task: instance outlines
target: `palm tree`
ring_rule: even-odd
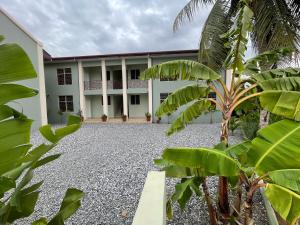
[[[256,52],[260,53],[282,47],[291,47],[295,49],[299,46],[300,36],[300,28],[299,24],[300,18],[300,0],[253,0],[249,2],[249,6],[253,13],[253,29],[250,35],[252,41],[252,45]],[[239,7],[239,0],[190,0],[180,12],[175,19],[173,27],[174,31],[178,29],[184,20],[192,20],[198,10],[203,6],[213,4],[211,11],[204,25],[199,44],[199,60],[201,63],[206,62],[209,67],[217,71],[221,71],[224,60],[227,56],[229,50],[224,44],[229,40],[221,37],[232,25]]]

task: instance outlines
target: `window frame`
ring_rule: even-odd
[[[58,96],[58,107],[61,112],[74,112],[74,100],[73,95],[61,95],[63,96]],[[62,110],[61,104],[65,105],[64,106],[64,109]],[[71,98],[71,100],[67,99],[70,98]],[[71,107],[68,105],[71,104]],[[60,99],[64,98],[63,99],[63,100]]]
[[[67,67],[65,68],[57,68],[56,72],[57,74],[57,84],[60,85],[72,85],[72,71],[71,67]]]
[[[140,77],[140,72],[141,74],[140,69],[132,69],[131,68],[130,73],[131,80],[138,80]]]
[[[140,95],[131,95],[130,101],[131,105],[140,105],[140,101],[141,103],[140,99]]]
[[[172,93],[160,93],[160,105],[168,96]],[[162,95],[165,95],[165,97],[162,97]]]

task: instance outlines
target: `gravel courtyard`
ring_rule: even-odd
[[[212,125],[190,125],[188,129],[170,137],[166,137],[164,133],[169,125],[157,124],[86,124],[77,132],[61,141],[52,153],[63,152],[63,156],[47,166],[36,171],[36,178],[45,180],[38,204],[37,213],[32,217],[43,216],[50,216],[57,211],[65,190],[69,187],[79,188],[85,192],[85,196],[82,202],[82,206],[78,211],[67,223],[77,225],[96,225],[105,224],[110,225],[131,224],[148,171],[156,169],[153,164],[153,159],[159,157],[164,148],[168,146],[205,146],[209,147],[218,142],[218,124]],[[175,219],[167,224],[186,225],[199,224],[204,225],[208,224],[206,211],[201,212],[200,208],[206,206],[194,198],[185,212],[176,209]],[[37,132],[32,137],[34,143],[39,143],[43,141]],[[260,209],[257,213],[265,217],[265,211]],[[173,183],[169,181],[167,183],[170,187],[168,191],[173,187]],[[268,224],[263,220],[256,224]],[[211,188],[215,181],[211,181]],[[258,201],[260,202],[260,195]]]

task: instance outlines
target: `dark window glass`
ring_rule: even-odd
[[[131,95],[131,105],[139,105],[140,103],[140,96],[138,95]]]
[[[169,93],[161,93],[160,96],[160,103],[161,103],[168,97]]]
[[[58,85],[71,85],[72,83],[72,77],[71,68],[65,68],[63,69],[59,68],[58,70],[57,68],[57,73]]]
[[[73,96],[59,96],[59,107],[60,111],[64,112],[69,111],[74,111],[73,100]]]
[[[208,94],[208,98],[211,98],[216,100],[216,93],[215,92],[211,92]],[[211,110],[215,110],[216,108],[216,104],[213,102],[211,102],[210,110],[211,108]]]
[[[140,70],[136,69],[135,70],[131,70],[131,80],[139,79],[140,75]]]
[[[110,79],[110,71],[106,71],[107,78],[108,82]]]

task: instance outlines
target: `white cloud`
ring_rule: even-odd
[[[42,0],[28,0],[24,1],[18,0],[0,0],[3,7],[22,24],[38,39],[43,43],[46,50],[52,55],[57,56],[116,53],[123,52],[166,50],[185,49],[197,48],[199,37],[204,21],[208,15],[209,9],[204,7],[191,23],[187,23],[177,32],[173,34],[172,26],[173,21],[179,11],[187,1],[179,0],[165,1],[167,0],[149,0],[145,1],[135,0],[92,0],[88,1],[78,0],[58,0],[54,1]]]

